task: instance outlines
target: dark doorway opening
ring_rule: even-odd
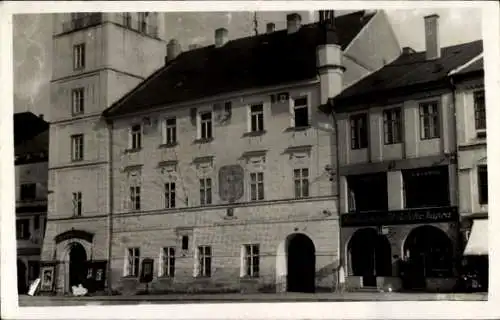
[[[307,236],[303,234],[295,234],[290,236],[287,240],[287,291],[292,292],[300,292],[313,293],[315,290],[315,247],[313,241]]]
[[[363,286],[366,287],[376,286],[376,276],[391,276],[392,271],[391,260],[391,247],[386,235],[380,235],[374,228],[364,228],[356,231],[349,242],[348,249],[350,257],[350,262],[353,276],[361,276],[363,279]]]
[[[18,294],[23,294],[27,293],[28,287],[27,288],[26,275],[26,266],[24,262],[20,260],[17,260],[17,282]]]
[[[407,261],[407,272],[408,278],[407,287],[410,289],[424,289],[426,286],[426,277],[448,277],[453,275],[453,246],[449,237],[441,230],[432,226],[421,226],[412,230],[408,236],[404,244],[404,250]]]
[[[69,281],[70,287],[74,286],[78,286],[79,284],[83,285],[86,278],[87,268],[87,257],[86,252],[84,248],[81,244],[77,243],[73,243],[70,250],[69,257]]]

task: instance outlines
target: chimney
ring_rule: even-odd
[[[39,114],[39,118],[43,120],[44,120],[44,115],[43,114]]]
[[[215,30],[215,47],[219,48],[220,47],[224,46],[228,41],[228,30],[224,28],[219,28]]]
[[[416,52],[415,51],[413,48],[409,47],[403,47],[402,52],[405,55],[410,55]]]
[[[275,30],[275,24],[273,23],[267,23],[266,27],[266,31],[268,34],[274,32]]]
[[[173,39],[169,41],[167,45],[167,56],[165,57],[165,61],[166,63],[171,61],[175,59],[181,52],[181,46],[177,39]]]
[[[425,35],[426,55],[426,59],[429,60],[435,59],[439,59],[441,54],[441,50],[439,38],[439,16],[436,14],[435,14],[424,17],[425,25]]]
[[[287,28],[288,34],[294,33],[298,31],[300,29],[301,25],[301,16],[297,13],[291,13],[293,14],[289,14],[286,16],[287,20]]]

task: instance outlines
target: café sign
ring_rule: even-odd
[[[343,227],[356,226],[371,226],[407,224],[433,223],[442,222],[450,222],[458,220],[458,212],[456,207],[442,207],[438,208],[410,209],[396,211],[380,212],[353,213],[343,214],[341,217],[341,224]]]

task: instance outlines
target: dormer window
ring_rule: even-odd
[[[297,128],[310,126],[309,125],[309,114],[308,101],[307,97],[301,97],[293,99],[293,122],[294,120],[293,126]]]
[[[357,114],[350,117],[351,137],[351,149],[355,150],[358,149],[362,149],[367,148],[368,144],[368,137],[367,116],[366,112],[361,114]]]
[[[212,116],[212,111],[206,111],[208,112],[204,112],[200,113],[200,139],[203,140],[209,140],[213,138]]]
[[[141,125],[136,124],[138,125],[134,125],[131,127],[130,136],[130,146],[129,146],[131,150],[138,150],[142,148],[142,129]]]

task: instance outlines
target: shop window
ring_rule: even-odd
[[[406,170],[402,171],[403,176],[405,195],[405,200],[406,208],[440,207],[450,205],[450,199],[448,166],[441,166],[437,167],[434,167]]]
[[[366,211],[388,211],[387,177],[385,172],[380,173],[348,176],[347,179],[349,191],[349,211],[363,212]]]
[[[478,166],[478,188],[479,204],[484,205],[488,204],[488,175],[487,166]]]

